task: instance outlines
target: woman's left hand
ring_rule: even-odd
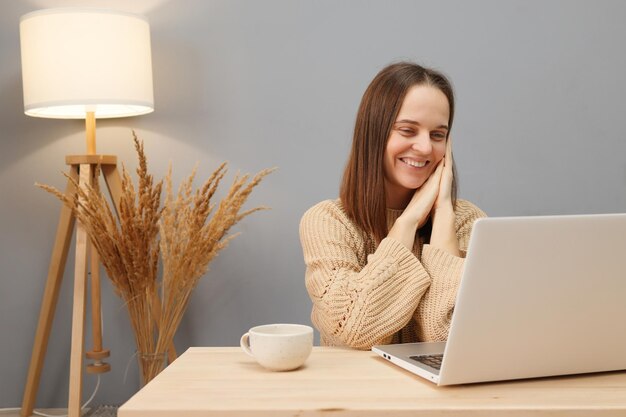
[[[448,137],[446,145],[446,150],[444,158],[442,162],[443,164],[443,170],[440,182],[438,196],[434,206],[434,210],[442,208],[452,208],[452,194],[453,172],[452,145],[452,138]]]
[[[433,226],[430,243],[435,247],[442,249],[455,256],[460,256],[458,241],[456,236],[455,223],[455,215],[452,200],[453,166],[451,137],[448,137],[446,145],[446,152],[443,161],[443,169],[439,186],[439,192],[433,208]]]

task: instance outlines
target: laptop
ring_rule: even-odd
[[[373,346],[372,350],[394,364],[440,385],[448,385],[620,370],[626,369],[626,214],[582,215],[490,218],[480,219],[474,224],[447,342],[386,345]]]

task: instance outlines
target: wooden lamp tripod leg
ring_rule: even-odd
[[[103,359],[110,356],[110,351],[107,349],[103,349],[102,337],[101,314],[101,296],[100,289],[99,256],[97,250],[90,241],[88,248],[88,252],[90,260],[90,268],[91,284],[92,324],[93,346],[91,351],[86,352],[86,357],[95,361],[93,364],[89,364],[86,369],[88,373],[97,374],[104,373],[110,371],[111,366],[102,360]]]
[[[40,313],[26,382],[20,414],[24,417],[31,416],[33,411],[50,334],[68,253],[75,222],[75,218],[71,210],[66,205],[62,205],[58,226],[47,277],[46,285],[41,305]],[[76,191],[72,182],[68,180],[65,195],[72,199]],[[78,181],[78,169],[77,165],[72,165],[69,174],[74,181]]]
[[[111,366],[102,360],[110,356],[110,351],[107,349],[103,349],[102,334],[101,305],[100,257],[94,244],[90,241],[88,247],[88,255],[90,259],[90,269],[91,287],[92,325],[93,347],[91,351],[86,352],[86,357],[95,361],[91,364],[87,364],[87,372],[93,374],[98,374],[110,371]],[[92,185],[95,189],[99,190],[100,167],[97,165],[93,165],[92,181]]]
[[[70,362],[69,398],[68,407],[68,417],[81,417],[82,371],[84,348],[84,329],[86,300],[88,249],[90,244],[87,232],[81,223],[77,221],[76,234],[76,252],[74,282],[74,290],[72,324],[72,336]],[[79,184],[81,188],[86,184],[93,185],[93,167],[89,164],[81,164],[79,174]]]

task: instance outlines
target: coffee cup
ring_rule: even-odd
[[[297,324],[269,324],[253,327],[241,337],[240,345],[244,352],[253,357],[264,368],[274,371],[286,371],[298,368],[304,364],[311,352],[313,344],[313,329],[309,326]]]

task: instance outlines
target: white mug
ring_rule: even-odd
[[[286,371],[298,368],[304,364],[311,352],[313,344],[313,329],[309,326],[297,324],[269,324],[252,328],[241,337],[240,345],[244,352],[253,357],[262,366],[273,371]]]

